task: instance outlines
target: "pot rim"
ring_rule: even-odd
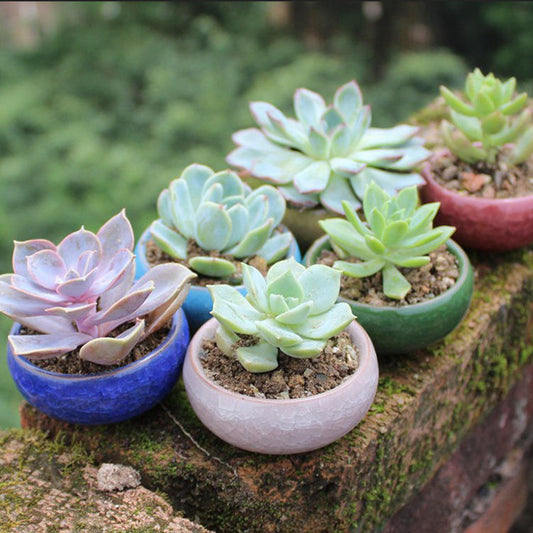
[[[148,268],[151,268],[146,258],[146,244],[150,237],[149,226],[143,231],[139,240],[140,249],[143,253],[144,256],[139,260],[141,260],[148,265]],[[285,259],[294,256],[297,250],[299,250],[297,240],[288,227],[283,224],[279,224],[277,227],[291,234],[293,238],[286,256]],[[205,286],[195,285],[193,278],[190,288],[189,292],[194,291],[204,292],[208,293],[208,288]],[[244,284],[240,283],[242,284],[236,285],[230,285],[237,290],[244,289]]]
[[[422,310],[426,307],[434,307],[436,302],[446,297],[451,298],[463,288],[472,268],[466,252],[452,239],[448,239],[445,244],[450,252],[458,259],[459,265],[459,276],[453,286],[434,298],[421,302],[398,307],[389,305],[385,306],[377,306],[360,302],[345,297],[339,296],[338,301],[350,304],[366,309],[400,312],[413,309]],[[327,233],[315,241],[307,253],[312,251],[324,242],[329,240]]]
[[[27,358],[23,356],[15,356],[8,347],[8,352],[13,359],[20,366],[24,367],[27,371],[37,373],[51,378],[63,380],[85,381],[101,379],[115,376],[133,371],[149,362],[167,348],[182,329],[185,316],[181,307],[174,315],[172,321],[170,331],[158,347],[153,350],[140,359],[118,368],[104,372],[89,374],[68,374],[51,371],[41,368],[35,365]],[[10,334],[21,325],[15,322],[10,330]]]
[[[210,335],[214,336],[214,329],[219,323],[214,317],[204,323],[194,336],[189,345],[186,356],[189,360],[191,367],[198,379],[205,383],[219,394],[223,394],[232,398],[238,401],[245,401],[265,405],[294,405],[316,401],[328,396],[342,393],[342,390],[348,387],[351,381],[357,378],[371,363],[371,359],[376,359],[377,366],[377,358],[374,347],[370,338],[361,325],[354,319],[344,330],[350,328],[360,341],[363,346],[359,348],[359,364],[355,372],[337,386],[327,391],[307,397],[299,398],[280,399],[260,398],[254,397],[231,391],[216,383],[206,376],[200,361],[199,355],[201,350],[201,342]]]
[[[488,207],[493,205],[512,204],[516,207],[516,204],[524,204],[524,207],[533,203],[533,193],[523,196],[507,198],[496,198],[492,199],[484,198],[468,195],[462,195],[443,186],[434,179],[430,163],[426,162],[421,171],[421,174],[426,181],[433,187],[439,190],[444,195],[453,199],[457,198],[466,203],[472,202],[472,205],[476,205],[476,207]]]

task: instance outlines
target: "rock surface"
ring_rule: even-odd
[[[89,456],[78,446],[68,447],[59,440],[50,441],[41,432],[13,430],[0,433],[0,532],[33,533],[71,533],[120,532],[209,533],[206,529],[177,515],[170,504],[160,496],[139,485],[118,493],[102,492],[97,468],[91,464]],[[128,470],[121,469],[124,487],[131,485],[136,477]],[[116,469],[110,469],[114,471],[112,478],[116,479]]]
[[[484,423],[485,418],[505,399],[514,385],[523,381],[533,370],[533,251],[522,251],[510,254],[492,255],[473,254],[477,277],[473,304],[466,318],[456,331],[430,348],[399,357],[387,357],[380,361],[381,378],[376,400],[369,414],[350,434],[324,449],[305,454],[272,457],[247,453],[229,446],[205,430],[190,408],[180,383],[162,405],[141,417],[118,425],[84,428],[61,423],[39,413],[26,404],[22,410],[23,426],[44,429],[55,435],[60,433],[92,453],[96,461],[130,465],[141,473],[143,482],[148,488],[166,493],[173,507],[219,532],[294,532],[377,531],[429,481],[450,458],[468,433]],[[523,398],[516,403],[516,428],[525,428],[530,424],[533,407]],[[520,436],[517,429],[508,443]]]

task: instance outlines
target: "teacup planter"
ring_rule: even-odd
[[[178,378],[189,336],[187,322],[180,308],[194,274],[182,265],[174,264],[159,265],[134,283],[135,266],[131,225],[123,212],[110,219],[96,234],[82,229],[69,235],[57,246],[46,240],[16,242],[13,257],[14,273],[0,276],[0,311],[17,322],[8,338],[8,364],[18,388],[30,403],[47,414],[72,423],[97,424],[121,421],[149,409],[165,396]],[[169,333],[163,334],[170,323]]]
[[[426,183],[421,192],[423,200],[427,202],[438,201],[441,205],[437,218],[438,222],[454,225],[457,229],[455,237],[458,242],[466,247],[488,251],[504,251],[516,249],[533,243],[533,124],[530,110],[526,108],[528,100],[526,94],[514,95],[516,80],[512,78],[503,83],[491,74],[485,76],[477,69],[467,77],[465,88],[465,101],[442,86],[441,93],[450,108],[451,124],[443,120],[441,131],[442,140],[448,149],[437,151],[423,172]],[[522,110],[517,117],[512,116]]]
[[[35,365],[27,358],[14,355],[8,344],[7,353],[7,364],[16,386],[29,403],[46,414],[66,422],[89,425],[115,423],[140,415],[161,402],[169,393],[179,378],[189,340],[189,331],[184,313],[181,309],[174,317],[170,331],[159,346],[141,359],[124,366],[97,374],[75,375],[48,371]],[[12,336],[18,334],[21,326],[15,323],[11,331]]]
[[[204,324],[193,337],[184,364],[183,378],[189,400],[197,415],[207,428],[230,444],[249,451],[270,454],[289,454],[309,451],[325,446],[346,434],[363,418],[372,403],[378,384],[378,368],[376,355],[369,337],[354,319],[348,305],[336,303],[341,273],[322,265],[316,265],[308,269],[290,259],[273,265],[265,280],[256,269],[243,264],[245,284],[249,293],[244,297],[233,288],[223,285],[211,286],[214,297],[213,319]],[[312,392],[313,364],[332,365],[344,373],[339,376],[336,369],[316,377],[338,380],[319,393]],[[274,397],[269,396],[272,383],[283,383]],[[216,369],[228,367],[228,371],[212,371]]]
[[[416,208],[416,189],[406,189],[396,198],[390,198],[376,186],[370,185],[365,198],[364,204],[366,217],[375,223],[366,226],[347,205],[347,220],[337,219],[321,222],[322,226],[328,234],[316,241],[308,251],[304,260],[306,265],[316,264],[324,250],[334,250],[342,260],[335,261],[334,266],[353,276],[364,278],[382,271],[383,290],[391,303],[371,304],[340,296],[339,301],[348,303],[358,320],[371,337],[378,354],[399,354],[422,348],[444,337],[458,325],[468,310],[473,292],[473,271],[467,256],[461,247],[448,238],[454,228],[443,227],[431,229],[431,223],[439,204],[429,204]],[[395,265],[415,268],[428,264],[429,260],[426,254],[444,244],[455,259],[459,273],[451,287],[433,298],[406,305],[392,305],[392,302],[405,298],[411,286]],[[350,256],[360,258],[360,263],[348,262]],[[399,205],[403,211],[403,221],[397,211]],[[377,224],[381,230],[374,233]],[[385,211],[389,217],[382,216]]]
[[[285,202],[280,193],[270,186],[262,186],[252,191],[234,172],[226,171],[215,173],[208,167],[195,164],[190,166],[160,194],[158,201],[159,218],[143,233],[136,246],[137,264],[137,278],[146,273],[151,267],[148,257],[148,247],[150,243],[165,254],[165,260],[183,262],[199,275],[198,280],[207,278],[211,283],[226,281],[244,292],[237,270],[240,266],[239,260],[246,260],[256,257],[267,266],[288,257],[301,261],[300,249],[293,235],[280,224],[285,212]],[[194,283],[183,305],[192,333],[210,317],[213,302],[207,287]]]
[[[321,234],[318,222],[328,212],[334,215],[343,213],[342,201],[346,201],[355,209],[360,207],[366,186],[371,182],[375,182],[388,191],[394,192],[409,186],[422,184],[423,180],[416,170],[417,166],[429,156],[430,152],[423,147],[423,140],[417,137],[418,127],[399,125],[389,129],[371,128],[370,106],[364,106],[360,88],[354,80],[337,89],[332,105],[327,105],[321,95],[305,89],[297,89],[294,96],[295,119],[288,118],[274,106],[265,102],[251,102],[250,109],[260,129],[252,128],[236,132],[232,139],[239,146],[226,157],[229,164],[244,171],[253,177],[275,184],[288,203],[289,208],[284,222],[295,235],[304,250]]]

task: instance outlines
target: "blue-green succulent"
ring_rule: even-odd
[[[285,213],[285,200],[273,186],[264,185],[252,191],[249,186],[243,183],[236,173],[228,170],[216,173],[207,166],[193,164],[185,169],[179,178],[172,181],[167,189],[163,189],[157,201],[159,219],[153,222],[150,228],[151,235],[156,244],[173,258],[186,261],[190,268],[200,274],[212,277],[226,277],[235,273],[236,267],[233,261],[208,253],[214,251],[241,259],[259,255],[270,264],[286,256],[293,238],[289,232],[280,232],[278,227]],[[190,240],[197,244],[206,254],[188,257],[188,247]]]
[[[352,81],[337,89],[332,105],[327,106],[321,95],[306,89],[298,89],[294,96],[294,108],[297,119],[288,118],[274,106],[265,102],[252,102],[249,107],[260,128],[245,129],[234,133],[233,140],[238,146],[227,158],[229,165],[249,171],[253,176],[276,184],[289,204],[310,209],[319,204],[334,212],[342,213],[342,201],[346,201],[354,208],[360,207],[366,186],[371,182],[376,182],[388,192],[393,193],[406,187],[423,183],[423,179],[414,169],[431,154],[423,146],[423,140],[416,137],[417,127],[401,125],[388,129],[372,128],[370,107],[363,105],[362,94],[356,82]]]
[[[323,265],[316,265],[306,268],[291,258],[277,263],[270,268],[265,279],[258,270],[247,264],[242,264],[244,284],[247,290],[247,296],[243,296],[235,288],[225,285],[208,286],[214,301],[212,313],[220,323],[216,335],[217,345],[226,355],[237,358],[246,369],[252,372],[265,372],[275,369],[278,365],[277,359],[278,349],[291,357],[306,358],[318,356],[326,345],[327,340],[341,331],[355,318],[348,303],[336,303],[339,294],[341,272]],[[253,335],[258,342],[250,346],[238,346],[239,335]]]

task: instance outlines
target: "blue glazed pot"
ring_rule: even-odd
[[[88,375],[73,375],[57,373],[44,370],[34,365],[26,358],[13,355],[8,344],[7,361],[10,372],[19,390],[29,403],[46,414],[66,422],[89,425],[115,423],[137,416],[159,403],[171,390],[179,377],[189,339],[189,328],[182,309],[174,317],[171,329],[167,337],[159,347],[148,354],[144,358],[117,369],[105,373]],[[20,328],[20,324],[14,324],[11,333],[16,334]]]
[[[213,306],[213,302],[210,293],[206,287],[192,285],[185,301],[182,306],[186,314],[190,329],[191,334],[197,331],[200,326],[212,317],[210,313]],[[146,245],[151,236],[148,228],[141,236],[135,248],[136,262],[136,279],[138,279],[150,269],[150,265],[146,259]],[[302,259],[299,246],[294,238],[291,243],[287,257],[292,257],[300,263]],[[246,294],[246,290],[243,284],[235,287],[241,294]]]

